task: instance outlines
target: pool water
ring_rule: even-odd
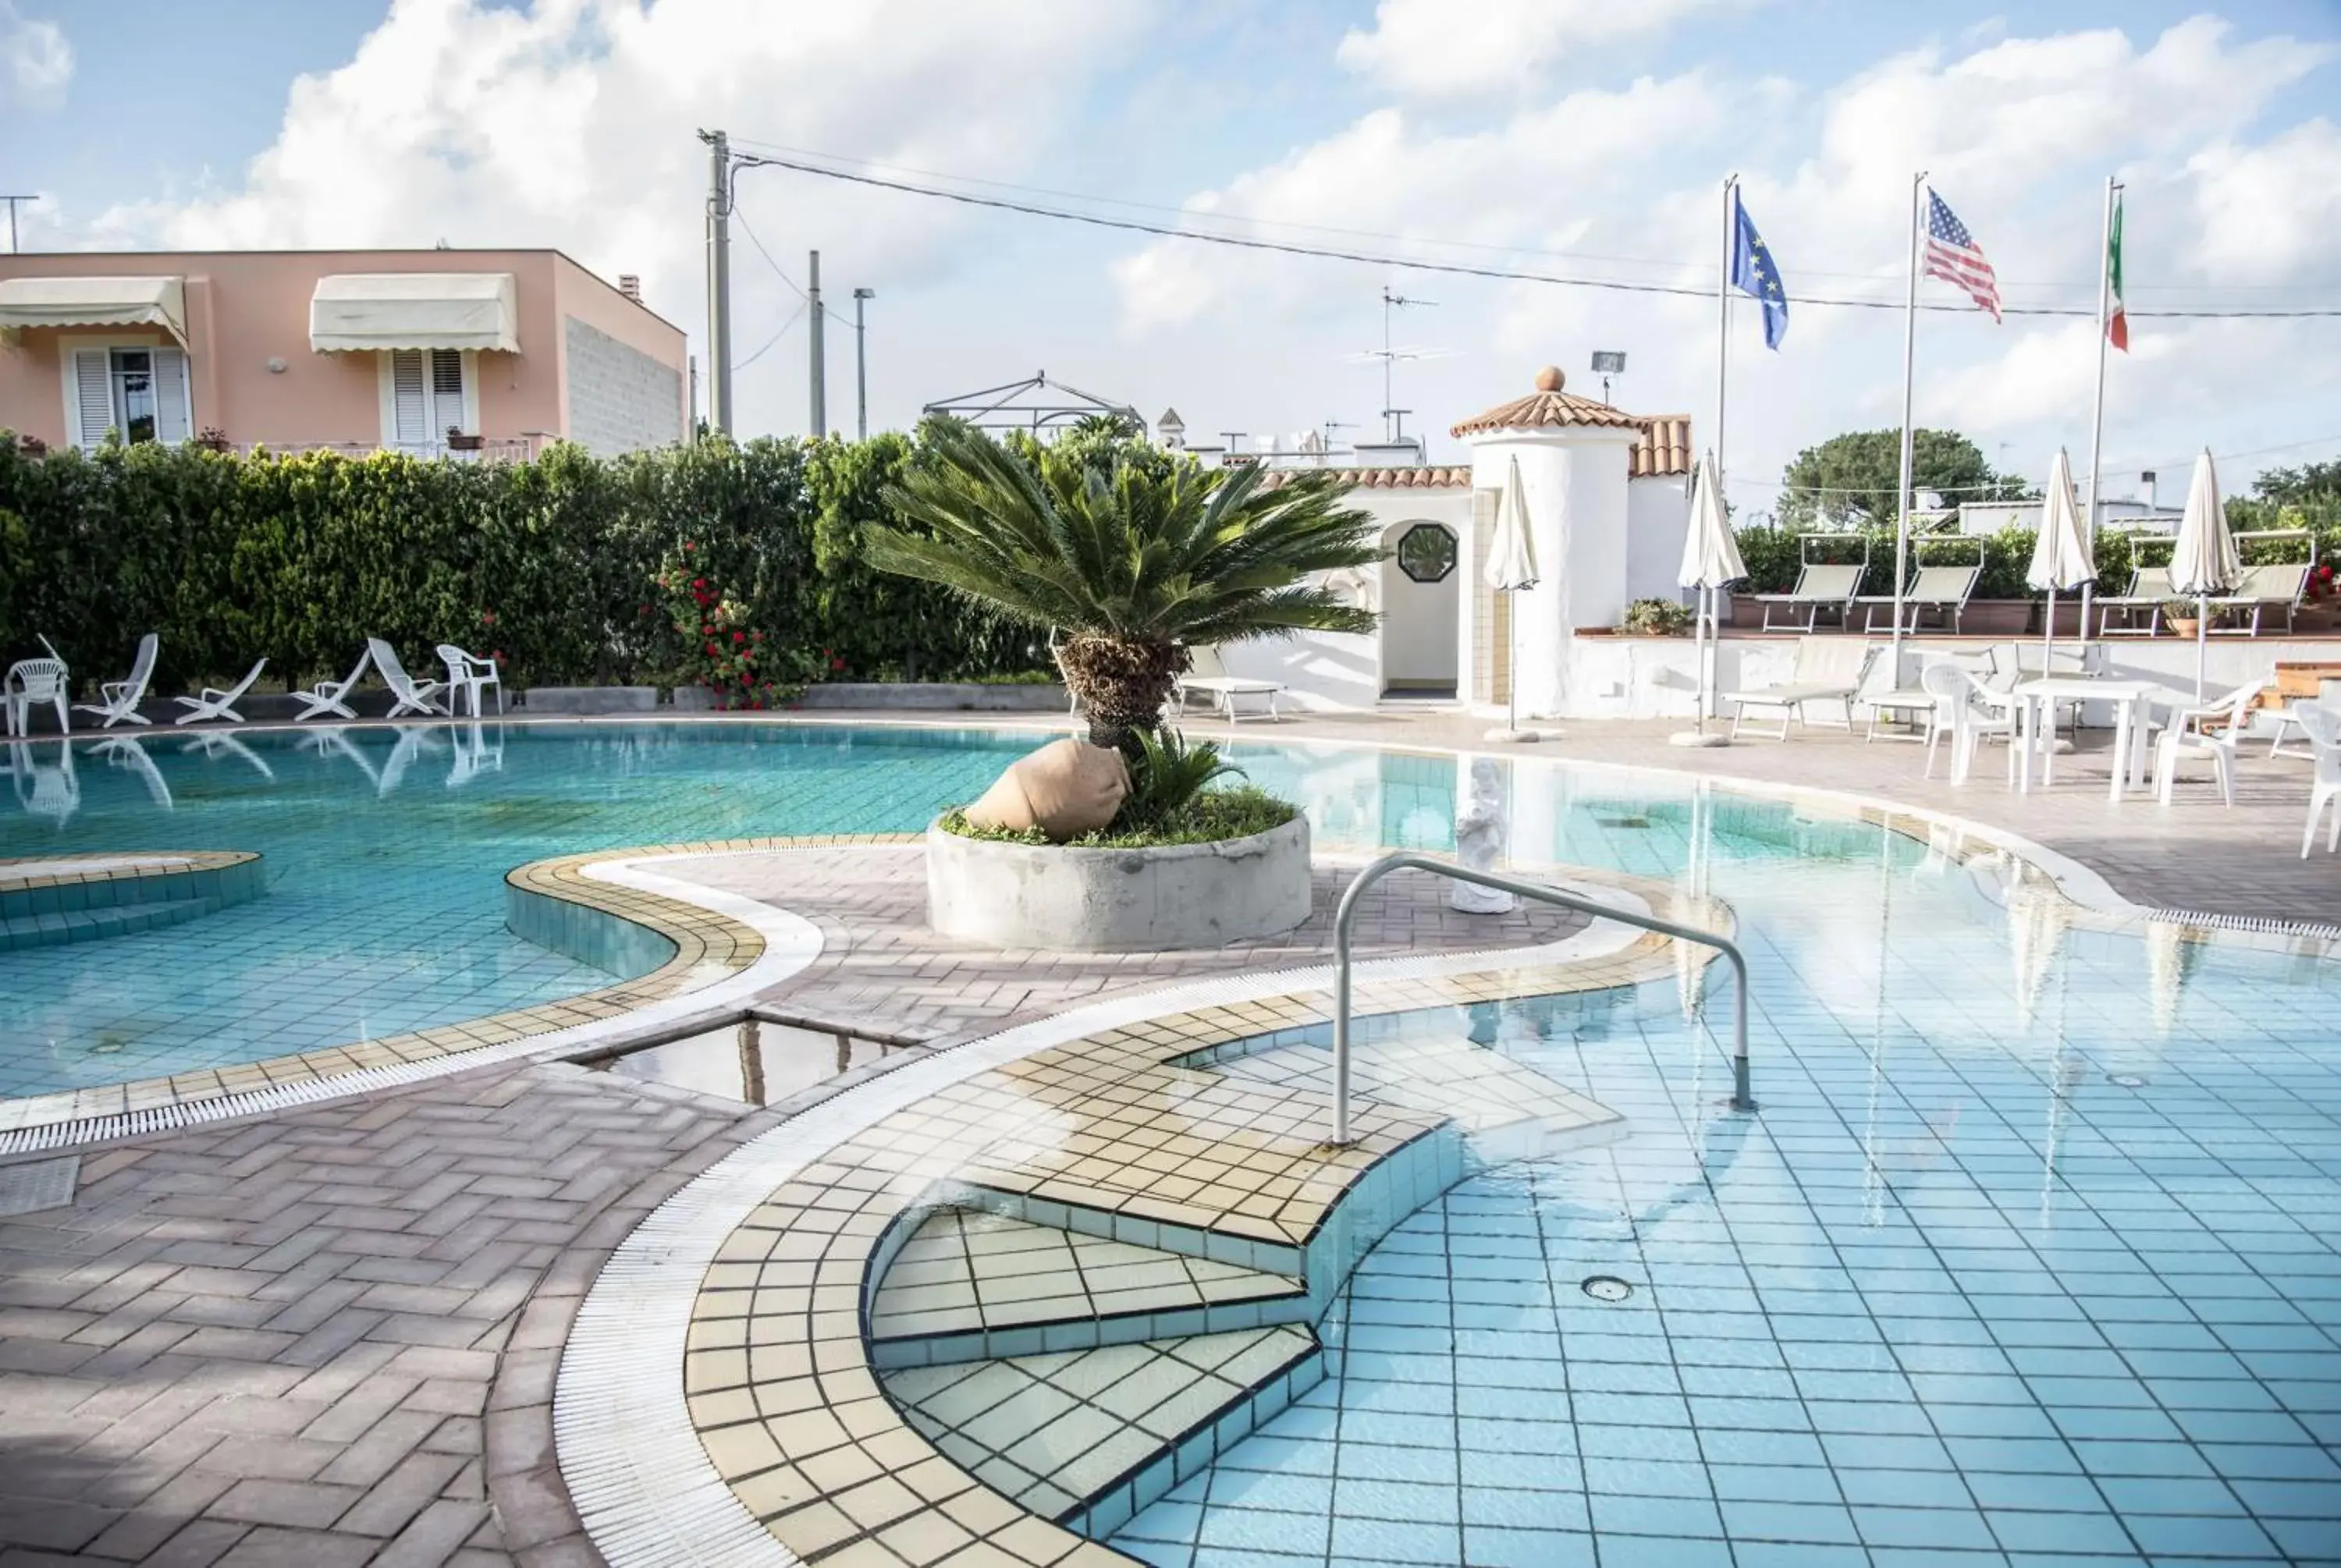
[[[1333,1374],[1300,1402],[1127,1525],[1113,1544],[1161,1568],[1324,1568],[1330,1564],[1874,1566],[2341,1562],[2341,1071],[2330,962],[2151,932],[2079,929],[2010,864],[1962,865],[1951,847],[1680,784],[1522,766],[1514,773],[1514,827],[1560,859],[1641,872],[1731,904],[1754,974],[1755,1118],[1731,1114],[1724,1061],[1684,1019],[1677,984],[1500,1007],[1472,1018],[1476,1037],[1625,1114],[1631,1135],[1609,1147],[1483,1172],[1401,1225],[1363,1262],[1323,1326]]]
[[[706,725],[529,726],[489,723],[400,729],[357,727],[204,738],[163,731],[119,740],[10,748],[16,809],[0,810],[0,858],[104,851],[234,849],[262,853],[269,886],[263,897],[171,928],[0,953],[0,1097],[220,1067],[431,1027],[575,995],[623,978],[546,950],[505,930],[503,876],[515,866],[548,857],[616,847],[760,836],[915,830],[942,806],[973,797],[1030,741],[979,735]]]

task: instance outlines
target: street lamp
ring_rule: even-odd
[[[857,287],[852,292],[855,306],[856,354],[857,369],[857,439],[867,440],[866,365],[864,307],[867,301],[874,297],[874,291],[866,287]]]

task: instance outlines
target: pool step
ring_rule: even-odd
[[[1102,1539],[1289,1406],[1323,1379],[1322,1355],[1312,1329],[1290,1325],[1068,1352],[881,1373],[885,1387],[910,1424],[963,1469],[1031,1512],[1093,1539]]]
[[[1043,1225],[1010,1215],[955,1206],[931,1211],[896,1254],[872,1304],[869,1326],[873,1364],[881,1367],[921,1366],[1310,1322],[1316,1315],[1302,1280],[1194,1255]]]
[[[171,927],[194,920],[223,907],[218,898],[188,898],[11,917],[0,919],[0,951],[83,942]]]

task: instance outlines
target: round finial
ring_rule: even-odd
[[[1539,392],[1559,392],[1565,385],[1565,374],[1558,366],[1547,365],[1539,371],[1535,379],[1535,386]]]

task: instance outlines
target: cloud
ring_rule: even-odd
[[[0,107],[42,111],[61,105],[74,71],[75,58],[72,46],[56,23],[24,15],[9,0],[0,0]]]
[[[1662,32],[1681,18],[1728,0],[1475,0],[1467,7],[1448,0],[1378,0],[1372,29],[1350,29],[1339,43],[1336,58],[1340,65],[1402,94],[1439,97],[1526,88],[1569,51]]]
[[[1443,135],[1428,133],[1401,108],[1378,108],[1327,139],[1190,200],[1185,206],[1213,227],[1240,229],[1246,217],[1354,232],[1309,234],[1287,227],[1277,236],[1387,253],[1393,242],[1361,237],[1353,231],[1420,237],[1457,253],[1453,247],[1549,247],[1579,243],[1589,232],[1584,215],[1628,199],[1674,148],[1705,141],[1720,128],[1737,99],[1695,72],[1663,82],[1644,78],[1622,91],[1584,91],[1519,115],[1493,132]],[[1144,331],[1192,320],[1241,294],[1254,303],[1303,293],[1322,277],[1288,262],[1166,239],[1113,264],[1129,325]],[[1501,253],[1470,258],[1503,264]]]
[[[2109,463],[2174,459],[2200,444],[2237,452],[2341,429],[2341,324],[2152,319],[2147,311],[2282,303],[2339,280],[2341,131],[2326,119],[2267,123],[2290,91],[2337,57],[2326,42],[2245,35],[2216,18],[2192,18],[2149,37],[2103,29],[1900,52],[1829,83],[1748,82],[1718,66],[1611,93],[1584,91],[1503,109],[1492,129],[1442,135],[1395,104],[1196,197],[1190,206],[1318,225],[1573,253],[1494,258],[1526,269],[1713,287],[1719,180],[1732,167],[1798,304],[1783,353],[1763,351],[1751,301],[1735,312],[1728,458],[1737,501],[1760,508],[1788,456],[1841,430],[1894,425],[1901,415],[1900,312],[1822,307],[1815,294],[1900,303],[1913,171],[1925,168],[1986,247],[2010,305],[2093,305],[2104,176],[2128,182],[2127,263],[2134,351],[2109,368],[2105,442]],[[1560,362],[1579,387],[1590,349],[1629,351],[1618,401],[1646,411],[1693,411],[1702,445],[1714,438],[1715,303],[1702,300],[1420,276],[1382,269],[1412,293],[1418,282],[1444,302],[1431,329],[1454,359],[1400,366],[1397,398],[1430,431],[1523,391],[1536,363]],[[1336,347],[1367,347],[1372,285],[1334,263],[1249,257],[1166,241],[1133,253],[1115,267],[1127,329],[1203,374],[1214,351],[1262,364],[1261,382],[1326,399]],[[2057,444],[2086,451],[2097,366],[2088,319],[1960,313],[1921,316],[1915,402],[1920,422],[1970,430],[1992,457],[2038,478]],[[1173,399],[1199,429],[1240,421],[1183,388]],[[1349,301],[1339,323],[1306,303],[1322,292]],[[1921,283],[1923,302],[1953,303],[1944,284]],[[1404,253],[1392,242],[1355,240],[1357,247]]]
[[[479,0],[399,0],[340,68],[294,80],[277,136],[232,186],[188,200],[117,207],[83,226],[81,243],[152,244],[172,248],[555,245],[602,274],[641,273],[651,306],[694,332],[705,319],[702,235],[710,155],[692,130],[716,126],[779,145],[850,150],[873,160],[995,176],[1018,174],[1147,19],[1145,7],[1009,0],[980,6],[895,0],[846,5],[741,0],[542,0],[522,9]],[[746,358],[782,325],[797,301],[770,276],[752,233],[801,282],[806,245],[821,243],[831,273],[882,288],[938,266],[964,214],[941,203],[875,199],[784,171],[742,172],[733,252],[735,360]],[[740,429],[801,428],[800,381],[776,375],[740,382]]]

